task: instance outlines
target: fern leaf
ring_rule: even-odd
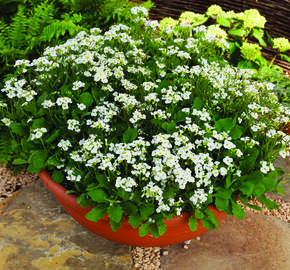
[[[10,30],[8,34],[8,37],[11,43],[11,46],[19,49],[25,45],[26,31],[27,19],[24,13],[24,7],[20,5],[19,5],[17,14],[12,18],[12,22],[10,26]]]

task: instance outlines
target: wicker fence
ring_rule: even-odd
[[[186,0],[153,0],[156,7],[151,9],[149,18],[159,20],[165,17],[172,17],[177,19],[183,11],[187,11],[187,10],[199,13],[205,13],[208,7],[214,4],[218,4],[226,11],[233,10],[236,12],[240,12],[249,9],[258,9],[261,15],[262,15],[268,20],[265,26],[265,30],[269,32],[272,37],[285,37],[290,39],[290,0]],[[278,59],[274,62],[290,72],[290,63]],[[273,51],[270,47],[266,47],[263,52],[266,58],[271,59],[273,55]]]

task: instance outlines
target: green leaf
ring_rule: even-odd
[[[263,178],[262,182],[265,188],[265,192],[274,191],[275,188],[277,184],[276,180],[277,176],[277,172],[275,171],[273,171],[269,173]]]
[[[247,60],[241,60],[243,61],[239,61],[238,64],[238,68],[243,69],[250,69],[255,70],[257,67],[258,66],[254,64],[254,63]]]
[[[45,163],[47,159],[48,155],[48,152],[46,151],[42,151],[38,150],[40,151],[34,151],[30,156],[28,162],[30,163],[36,168],[42,169],[45,168]]]
[[[20,150],[20,145],[21,147],[20,142],[19,144],[16,140],[12,140],[11,145],[12,150],[14,153],[18,153]]]
[[[260,202],[262,203],[270,210],[276,209],[277,210],[279,209],[279,205],[274,201],[273,201],[268,198],[263,194],[264,195],[262,195],[259,197],[257,197]]]
[[[17,158],[16,160],[15,158],[12,164],[17,165],[25,164],[29,162],[28,161],[20,158]]]
[[[79,197],[78,195],[77,202],[81,207],[88,207],[92,205],[92,202],[88,199],[86,194],[84,193],[82,193]]]
[[[136,214],[138,211],[138,209],[136,205],[131,202],[125,202],[123,203],[122,204],[122,208],[124,212],[127,216],[130,216]]]
[[[51,136],[47,139],[46,140],[45,139],[46,143],[50,144],[51,143],[61,135],[61,131],[62,130],[58,129],[57,130],[53,132]]]
[[[128,201],[130,199],[129,194],[129,193],[122,188],[119,188],[117,193],[119,197],[120,196],[124,201]]]
[[[115,232],[120,228],[122,224],[122,220],[118,222],[113,221],[115,220],[110,219],[110,225],[113,231]]]
[[[102,206],[104,205],[99,205],[95,207],[92,210],[86,214],[86,217],[88,220],[96,222],[103,218],[104,216],[107,212],[107,207]]]
[[[158,232],[160,236],[164,234],[167,230],[166,228],[166,224],[162,224],[158,225]]]
[[[223,189],[219,189],[215,195],[217,197],[223,198],[226,199],[230,199],[231,197],[232,191],[228,189],[225,189],[221,188]]]
[[[158,238],[159,236],[158,226],[154,223],[153,222],[150,226],[150,232],[151,234],[154,238]]]
[[[10,127],[12,132],[18,134],[19,136],[23,136],[28,134],[28,130],[26,126],[22,124],[18,123],[13,123],[8,127]]]
[[[221,132],[221,131],[225,131],[225,132],[229,131],[235,126],[236,122],[236,121],[230,118],[223,118],[225,119],[220,119],[217,121],[216,122],[214,128],[215,126],[216,131]]]
[[[199,209],[195,210],[195,216],[197,219],[201,219],[204,218],[204,214],[199,210],[197,210]]]
[[[272,37],[270,36],[268,32],[266,32],[269,44],[273,47],[274,43],[274,41]]]
[[[131,143],[137,138],[138,134],[137,129],[135,128],[132,129],[130,128],[124,133],[123,138],[123,142],[126,143]]]
[[[50,156],[46,162],[46,165],[49,166],[59,166],[63,164],[64,163],[60,161],[56,156],[52,156],[51,158]]]
[[[186,113],[182,111],[177,111],[179,112],[175,115],[174,119],[175,119],[177,123],[180,122],[181,122],[185,121],[187,114]]]
[[[217,208],[217,209],[222,211],[227,209],[228,207],[229,200],[227,199],[225,199],[218,197],[215,200],[215,204]]]
[[[231,25],[231,24],[230,20],[226,17],[225,13],[220,13],[222,14],[219,14],[216,20],[217,23],[225,27],[230,27]]]
[[[108,189],[110,188],[110,184],[109,184],[107,176],[103,175],[105,174],[99,174],[101,175],[96,175],[96,178],[99,183],[98,187],[102,187]]]
[[[54,182],[58,183],[62,183],[64,179],[64,177],[63,173],[57,170],[54,170],[52,174],[52,178]]]
[[[266,42],[263,39],[264,33],[263,29],[259,28],[254,28],[252,34],[259,42],[262,46],[267,46]]]
[[[239,29],[231,29],[233,30],[229,30],[228,33],[235,36],[242,37],[246,34],[245,30]]]
[[[95,189],[90,191],[89,190],[88,194],[92,199],[92,200],[100,203],[101,202],[105,202],[108,200],[106,200],[107,198],[107,194],[101,189]]]
[[[21,141],[22,148],[24,152],[28,152],[28,154],[31,150],[35,150],[39,148],[36,147],[38,147],[36,143],[35,145],[35,143],[31,141],[27,141],[26,139],[22,138]]]
[[[198,226],[198,224],[197,220],[193,214],[189,219],[189,223],[188,224],[190,228],[191,231],[196,231]]]
[[[32,165],[34,164],[30,164],[27,169],[30,173],[37,173],[41,171],[41,169],[40,168],[36,168]]]
[[[115,222],[117,222],[117,223],[121,221],[123,213],[122,207],[119,205],[111,205],[110,207],[109,205],[108,211],[110,219],[111,219]]]
[[[34,129],[41,128],[48,128],[48,124],[46,120],[43,118],[38,118],[40,119],[35,119],[33,122],[32,128]]]
[[[265,186],[261,183],[257,183],[257,185],[256,183],[253,191],[253,195],[257,197],[262,196],[260,195],[264,194],[265,190]]]
[[[280,54],[281,59],[285,59],[286,61],[290,62],[290,57],[285,54]]]
[[[201,219],[201,220],[203,227],[209,230],[212,230],[216,228],[216,226],[210,221],[206,218],[205,218]]]
[[[172,121],[173,122],[166,122],[161,125],[162,128],[169,134],[171,134],[175,132],[176,130],[176,123]]]
[[[85,92],[81,94],[80,97],[80,103],[84,104],[87,108],[88,107],[94,102],[93,96],[90,93],[86,92]]]
[[[143,224],[139,227],[139,234],[142,238],[143,237],[147,235],[149,231],[149,227],[150,223],[148,222],[147,222]]]
[[[207,215],[208,220],[216,227],[214,228],[218,227],[219,223],[218,224],[218,220],[213,212],[212,212],[208,207],[205,211]]]
[[[194,100],[194,102],[192,108],[196,109],[197,110],[201,110],[203,107],[203,103],[201,98],[200,97],[196,97]]]
[[[131,226],[136,229],[137,228],[142,224],[142,219],[139,213],[136,213],[136,214],[129,216],[129,221],[128,221]]]
[[[240,206],[242,205],[237,204],[234,202],[232,202],[232,211],[235,217],[237,217],[239,219],[243,219],[245,217],[245,213],[242,207]]]
[[[140,205],[139,209],[141,214],[142,219],[146,220],[149,216],[155,212],[154,206],[149,204],[142,204],[144,205]]]
[[[231,186],[232,182],[231,175],[229,175],[231,174],[227,175],[226,180],[226,187],[227,189]]]
[[[231,131],[229,134],[230,137],[235,140],[241,137],[244,132],[244,128],[242,126],[236,125]]]
[[[277,191],[283,196],[285,196],[285,188],[279,185],[277,187]]]
[[[254,187],[255,185],[253,183],[249,182],[243,182],[241,185],[240,190],[242,193],[249,196],[250,195],[253,193]]]

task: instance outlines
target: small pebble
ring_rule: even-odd
[[[199,236],[195,238],[197,239],[195,240],[200,241],[200,237]]]
[[[168,251],[163,251],[162,255],[165,256],[169,255],[168,254]]]
[[[183,247],[184,249],[188,249],[189,248],[188,245],[184,244]]]

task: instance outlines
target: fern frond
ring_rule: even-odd
[[[12,47],[16,48],[20,48],[25,45],[27,19],[24,13],[24,7],[20,5],[19,5],[17,14],[12,18],[12,22],[10,26],[10,30],[8,34],[8,37],[10,41]]]
[[[54,6],[53,4],[48,4],[48,0],[36,6],[31,13],[33,15],[29,18],[27,26],[28,26],[28,35],[33,37],[40,34],[45,26],[51,24],[54,20],[54,15],[56,11]]]
[[[49,42],[54,38],[58,38],[61,36],[63,36],[68,32],[70,36],[71,36],[80,31],[84,28],[76,24],[78,20],[82,17],[76,16],[70,17],[68,13],[63,15],[63,20],[59,20],[54,22],[47,26],[43,29],[42,36],[44,41],[49,41]]]

